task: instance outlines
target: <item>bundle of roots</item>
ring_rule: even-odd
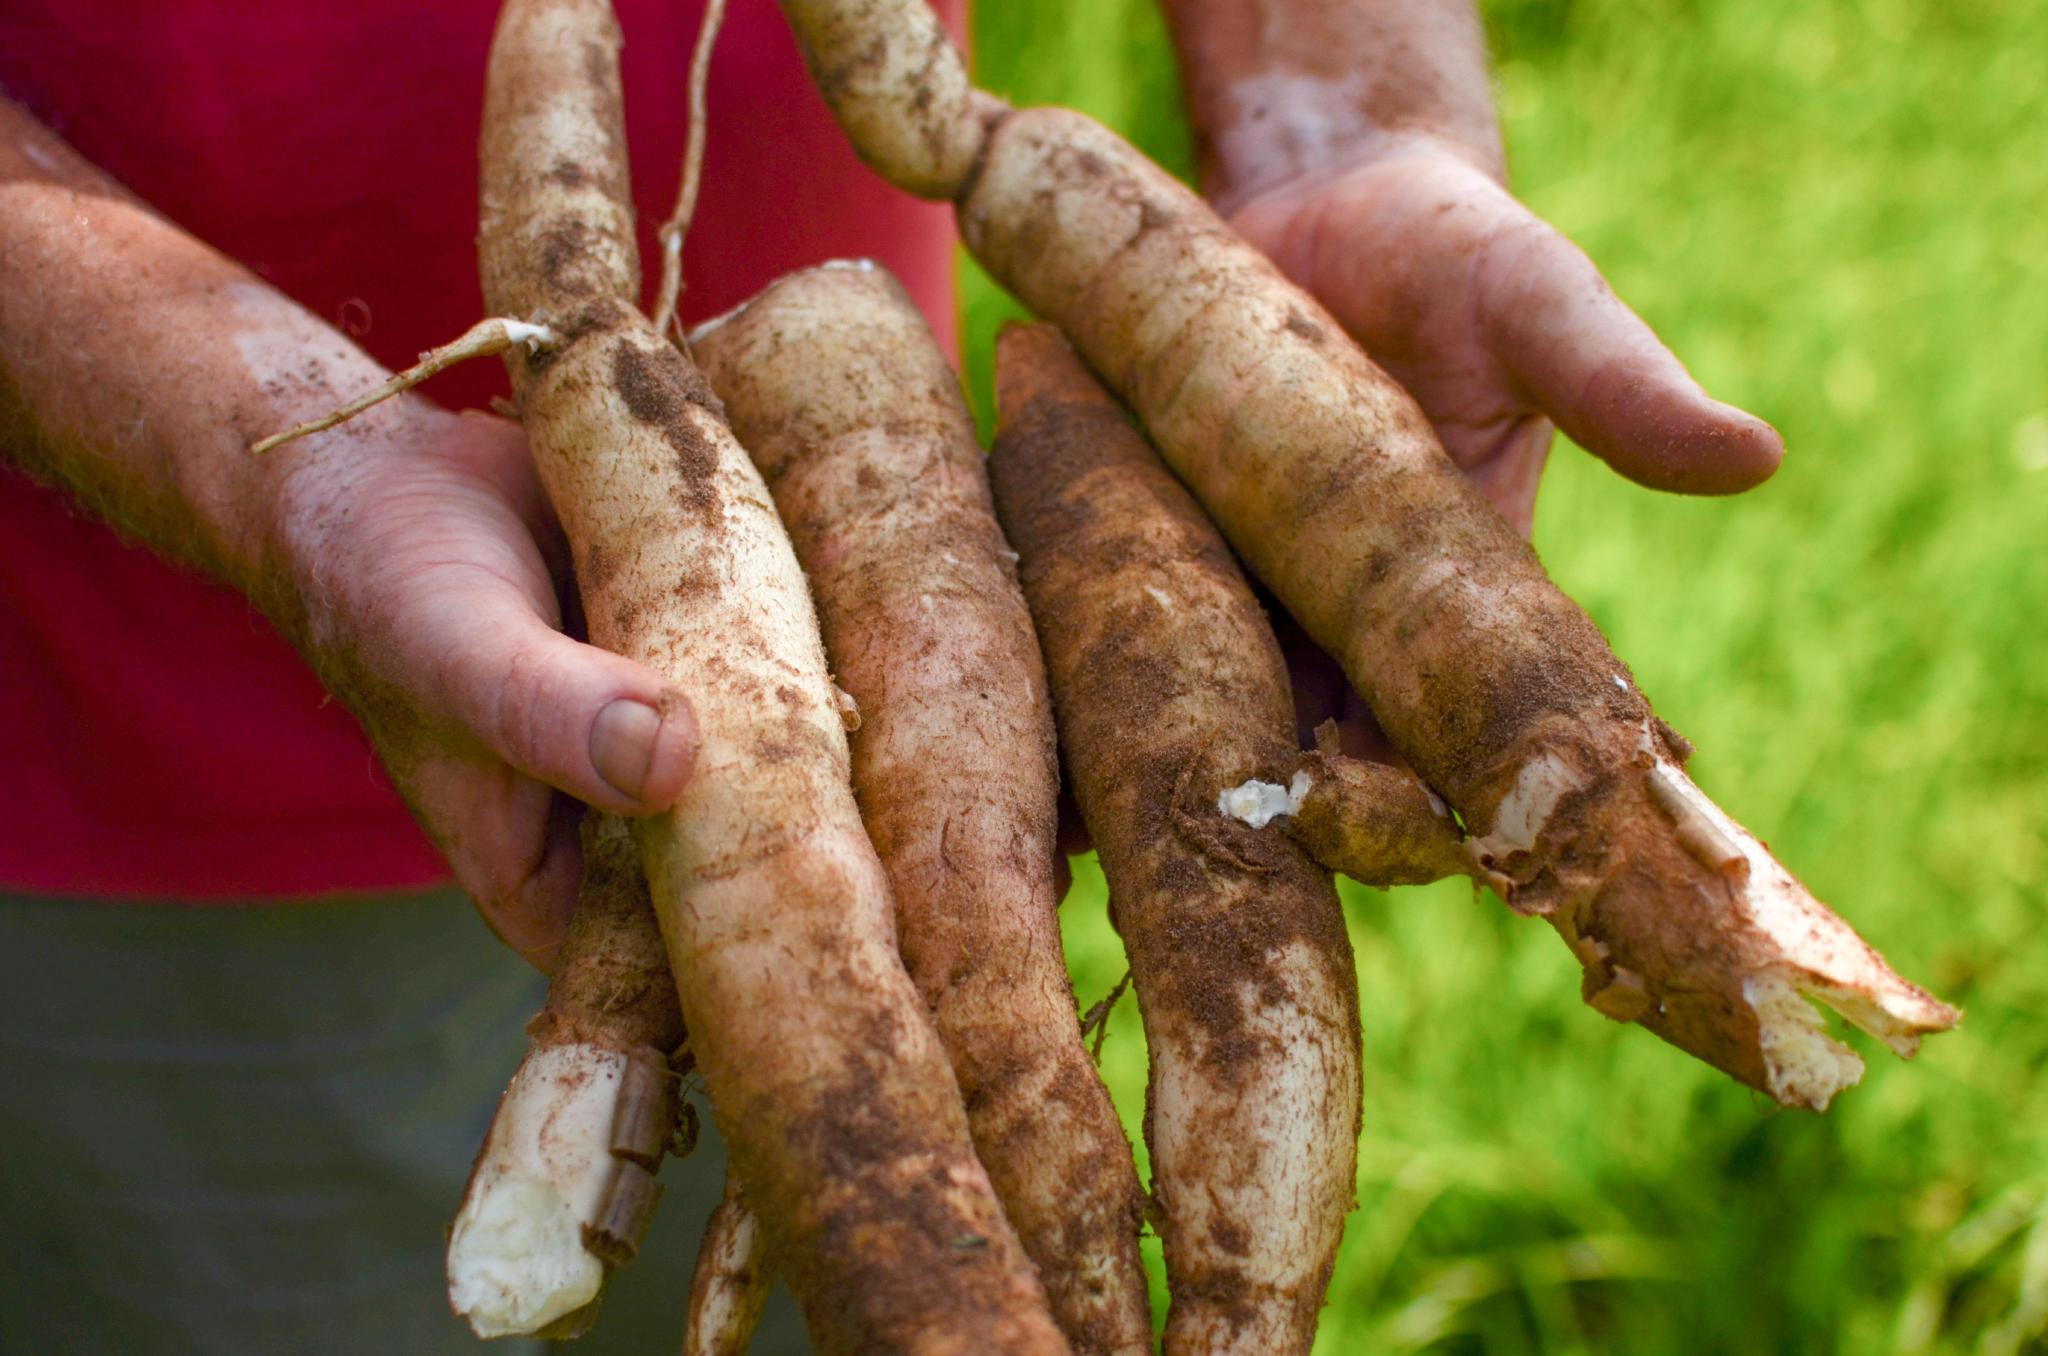
[[[1584,967],[1584,997],[1790,1105],[1821,1109],[1863,1069],[1813,1005],[1822,1003],[1904,1055],[1958,1015],[1896,974],[1686,776],[1687,743],[1659,719],[1596,628],[1448,461],[1416,406],[1306,297],[1170,175],[1076,112],[1013,108],[977,91],[925,0],[781,0],[819,86],[864,159],[896,185],[954,203],[969,249],[1046,324],[1009,331],[998,348],[998,445],[984,464],[953,373],[899,286],[868,263],[828,264],[790,276],[684,339],[672,324],[702,145],[702,85],[717,3],[692,68],[692,145],[653,316],[642,315],[618,80],[619,33],[606,0],[507,0],[493,44],[485,115],[480,261],[489,320],[318,427],[469,356],[503,353],[538,469],[568,538],[592,642],[651,666],[694,700],[702,748],[677,806],[635,824],[593,815],[585,830],[586,883],[543,1010],[478,1159],[448,1242],[450,1300],[480,1334],[573,1335],[592,1322],[606,1273],[630,1261],[657,1199],[663,1154],[689,1139],[678,1075],[700,1072],[732,1161],[688,1297],[690,1353],[743,1352],[773,1276],[791,1284],[821,1351],[1143,1353],[1153,1338],[1138,1233],[1149,1219],[1165,1244],[1168,1352],[1307,1352],[1351,1201],[1361,1082],[1356,977],[1330,873],[1388,886],[1466,874],[1555,928]],[[1055,922],[1059,750],[1107,876],[1151,1055],[1144,1126],[1155,1176],[1148,1197],[1083,1042]],[[1405,760],[1399,768],[1298,747],[1286,665],[1240,562],[1343,669]]]

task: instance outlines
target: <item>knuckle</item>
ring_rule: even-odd
[[[501,673],[495,676],[496,690],[490,703],[490,740],[514,763],[529,769],[545,761],[551,750],[553,725],[560,719],[565,695],[558,666],[549,662],[537,644],[517,646],[508,657]]]

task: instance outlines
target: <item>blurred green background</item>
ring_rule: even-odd
[[[1710,390],[1776,423],[1791,452],[1776,480],[1743,500],[1687,501],[1634,489],[1560,440],[1537,513],[1536,542],[1553,576],[1594,615],[1667,717],[1700,745],[1695,775],[1910,975],[1967,1008],[1966,1026],[1905,1066],[1857,1036],[1871,1071],[1826,1117],[1781,1111],[1637,1030],[1609,1024],[1578,1003],[1576,965],[1548,929],[1455,885],[1384,893],[1346,887],[1365,1008],[1366,1114],[1357,1193],[1317,1352],[2048,1353],[2048,466],[2048,10],[2038,3],[1501,0],[1485,7],[1516,191],[1585,248]],[[974,30],[981,81],[1015,99],[1083,107],[1184,173],[1190,160],[1171,56],[1151,0],[984,0]],[[1063,915],[1081,1004],[1094,1003],[1124,971],[1097,873],[1084,867]],[[991,334],[1015,305],[964,264],[969,384],[985,413]],[[1145,1058],[1134,1003],[1114,1016],[1103,1065],[1135,1138]]]

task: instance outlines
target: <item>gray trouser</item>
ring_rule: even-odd
[[[208,1353],[537,1353],[539,1343],[479,1344],[448,1310],[442,1282],[443,1237],[494,1104],[524,1050],[523,1026],[542,1000],[543,983],[490,937],[459,893],[227,908],[119,905],[0,896],[0,1352],[76,1356]],[[720,1193],[724,1156],[706,1115],[704,1143],[691,1159],[665,1165],[666,1195],[637,1262],[612,1278],[596,1329],[569,1348],[578,1356],[677,1352],[696,1240]],[[808,1350],[794,1307],[779,1290],[753,1349],[756,1356],[795,1356]]]

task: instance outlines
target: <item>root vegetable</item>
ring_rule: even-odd
[[[728,1174],[725,1197],[709,1219],[699,1250],[690,1289],[683,1356],[745,1356],[757,1327],[773,1281],[758,1217],[747,1205],[738,1182]]]
[[[484,118],[480,250],[484,295],[492,313],[540,318],[561,338],[552,349],[507,360],[537,466],[569,540],[593,641],[656,668],[692,697],[702,741],[694,777],[673,810],[634,825],[699,1068],[736,1167],[822,1351],[1055,1352],[1066,1349],[968,1140],[966,1120],[945,1054],[897,955],[888,886],[851,796],[845,738],[804,581],[760,479],[695,368],[632,307],[638,288],[617,73],[618,28],[601,0],[507,0],[493,41]]]
[[[1294,716],[1285,662],[1261,610],[1219,535],[1052,329],[1010,329],[998,346],[999,431],[991,469],[1002,526],[1022,556],[1022,579],[1046,654],[1063,750],[1109,883],[1111,916],[1126,943],[1151,1057],[1146,1119],[1172,1303],[1165,1346],[1171,1352],[1307,1352],[1352,1197],[1360,1102],[1358,999],[1350,948],[1330,877],[1284,836],[1257,832],[1215,811],[1225,789],[1291,766],[1296,757]]]
[[[1254,780],[1223,791],[1217,810],[1256,829],[1278,820],[1316,861],[1363,883],[1378,886],[1420,884],[1473,871],[1447,807],[1409,771],[1341,755],[1333,722],[1318,729],[1318,750],[1301,756],[1284,785]]]
[[[707,91],[710,60],[725,16],[726,0],[707,0],[689,67],[688,90],[689,121],[684,159],[675,206],[657,234],[661,249],[661,265],[656,300],[649,317],[657,332],[666,335],[677,328],[677,307],[683,287],[682,249],[694,214],[700,186],[708,123]]]
[[[588,1327],[606,1271],[630,1262],[661,1189],[654,1177],[673,1136],[679,1104],[670,1062],[684,1042],[682,1021],[634,842],[622,820],[592,813],[584,823],[584,882],[544,1008],[529,1028],[530,1048],[500,1104],[450,1233],[447,1270],[451,1306],[484,1338],[545,1331],[563,1337]]]
[[[875,78],[898,71],[897,103],[873,91],[843,121],[856,142],[892,146],[920,127],[935,143],[984,132],[967,181],[951,190],[969,250],[1035,313],[1055,323],[1136,414],[1162,454],[1256,574],[1343,669],[1408,762],[1464,819],[1477,872],[1516,910],[1548,919],[1583,963],[1587,999],[1608,1015],[1631,1020],[1784,1103],[1820,1109],[1863,1068],[1802,998],[1827,1004],[1904,1056],[1959,1015],[1901,977],[1698,790],[1682,771],[1689,747],[1657,719],[1592,622],[1549,581],[1532,552],[1449,463],[1415,403],[1346,338],[1331,317],[1181,185],[1108,130],[1069,110],[1038,108],[999,115],[967,98],[892,113],[918,91],[952,87],[959,58],[921,43],[916,0],[783,0],[822,71],[855,61]],[[858,13],[873,21],[857,42],[846,26]]]
[[[1108,131],[1069,111],[1037,108],[1001,122],[959,210],[970,247],[1032,309],[1059,321],[1094,367],[1119,390],[1246,560],[1319,644],[1336,656],[1397,747],[1474,832],[1468,844],[1478,874],[1516,909],[1548,918],[1583,963],[1586,999],[1608,1016],[1634,1021],[1783,1102],[1819,1109],[1861,1074],[1861,1063],[1795,995],[1827,1003],[1904,1055],[1957,1014],[1902,978],[1695,788],[1681,770],[1690,748],[1659,721],[1587,616],[1548,581],[1534,555],[1446,459],[1416,406],[1260,254],[1233,236],[1199,199]]]
[[[885,271],[857,263],[795,273],[691,336],[693,352],[767,481],[817,600],[828,660],[863,716],[852,742],[853,778],[864,821],[895,889],[903,955],[954,1064],[979,1155],[1077,1353],[1146,1352],[1151,1334],[1138,1236],[1142,1202],[1127,1140],[1081,1040],[1058,930],[1055,882],[1057,769],[1051,710],[1030,617],[990,501],[984,464],[956,378],[909,298]]]
[[[479,322],[455,340],[421,354],[419,362],[379,386],[325,414],[255,442],[249,450],[258,456],[299,438],[337,426],[377,404],[408,391],[441,372],[470,359],[499,354],[516,345],[525,344],[537,349],[555,343],[558,337],[545,326],[495,316]]]
[[[945,29],[926,0],[780,0],[812,76],[863,161],[891,183],[923,197],[951,199],[968,176],[984,141],[983,119],[1003,107],[1000,102],[975,91]]]

